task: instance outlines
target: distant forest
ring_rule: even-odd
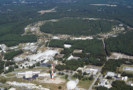
[[[88,20],[78,19],[64,18],[66,19],[62,19],[56,22],[48,22],[42,26],[41,27],[40,29],[42,29],[40,30],[46,33],[58,34],[62,34],[77,35],[95,35],[99,33],[102,33],[111,31],[113,26],[115,25],[119,25],[118,24],[117,22],[113,22],[104,20]]]
[[[119,35],[118,37],[113,37],[106,40],[105,41],[108,52],[108,53],[113,52],[118,52],[130,55],[133,55],[133,31],[128,31],[127,33]]]
[[[2,41],[1,39],[0,43],[4,43],[6,44],[9,46],[16,45],[21,42],[25,42],[24,40],[20,40],[20,38],[22,38],[21,34],[24,32],[24,28],[29,24],[39,21],[53,19],[58,19],[66,17],[70,17],[75,18],[75,17],[86,18],[91,17],[96,18],[100,18],[113,19],[121,21],[126,24],[133,27],[133,10],[132,8],[133,4],[132,0],[90,0],[25,0],[25,3],[23,3],[19,0],[0,0],[0,38],[2,38]],[[39,14],[38,11],[43,10],[52,9],[50,8],[55,8],[56,6],[56,12],[51,13],[47,13],[42,15]],[[118,6],[116,7],[98,6],[93,6],[89,4],[100,4],[115,4]],[[3,42],[4,39],[5,41],[5,38],[10,38],[9,35],[10,33],[12,37],[9,41]],[[25,40],[30,42],[35,41],[35,38],[33,38],[33,40]],[[14,37],[15,39],[17,34],[18,40],[16,39],[14,43]],[[82,34],[86,32],[87,31],[79,33],[77,34]],[[13,43],[15,44],[9,45],[7,44],[8,43]],[[93,32],[96,33],[99,32],[99,30]]]

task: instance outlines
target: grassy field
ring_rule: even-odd
[[[30,69],[16,69],[14,72],[8,73],[4,76],[6,76],[6,78],[1,76],[0,79],[1,80],[3,80],[4,78],[4,80],[13,82],[14,81],[18,82],[22,83],[20,82],[27,83],[32,83],[38,85],[36,86],[41,85],[45,88],[49,88],[51,90],[65,90],[66,88],[66,83],[56,84],[42,83],[37,80],[38,79],[34,80],[28,80],[30,81],[26,80],[25,80],[21,78],[16,78],[15,76],[17,72],[29,71],[33,70],[32,71],[36,70],[34,71],[39,71],[40,70],[42,72],[48,72],[49,70],[49,68],[45,67],[36,67],[38,68]],[[61,87],[61,89],[57,89],[59,88],[60,85]],[[6,84],[5,85],[6,87]]]
[[[92,80],[93,81],[88,80],[84,81],[80,80],[78,84],[79,87],[82,88],[88,89],[92,83],[94,81]]]
[[[15,72],[19,72],[22,71],[20,72],[27,71],[42,71],[40,72],[46,71],[44,72],[49,71],[49,68],[45,67],[35,67],[37,68],[29,69],[16,69]]]
[[[60,85],[62,88],[60,90],[65,90],[66,88],[66,83],[58,84],[54,84],[42,83],[38,82],[40,81],[34,80],[28,80],[30,81],[19,78],[14,78],[16,77],[10,78],[5,78],[1,76],[0,79],[0,80],[4,78],[6,81],[10,81],[13,82],[14,81],[22,83],[22,82],[25,83],[32,83],[37,85],[37,86],[41,85],[45,88],[49,88],[51,90],[59,90],[58,88]],[[5,86],[7,86],[6,84]]]

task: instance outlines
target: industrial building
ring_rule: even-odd
[[[124,71],[128,71],[133,72],[133,67],[124,67],[123,69]]]
[[[21,72],[17,73],[16,77],[17,75],[17,79],[18,78],[30,79],[38,77],[38,76],[40,73],[40,71],[24,71],[26,72]]]

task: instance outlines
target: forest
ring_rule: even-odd
[[[112,83],[112,88],[108,89],[104,87],[97,87],[96,90],[133,90],[133,87],[132,87],[128,85],[123,81],[117,81],[119,80],[115,81]]]
[[[64,19],[59,19],[59,21],[55,22],[48,22],[42,26],[41,27],[40,29],[42,29],[40,30],[46,33],[58,34],[62,34],[77,35],[95,35],[101,33],[103,33],[111,31],[113,26],[115,25],[119,25],[118,24],[117,22],[113,22],[104,20],[90,20],[84,19],[86,20],[74,18],[73,19],[71,18],[66,18]]]
[[[63,0],[28,0],[24,3],[23,3],[19,0],[0,0],[0,38],[3,37],[8,37],[7,34],[15,34],[19,35],[20,38],[22,36],[20,35],[24,32],[24,28],[29,24],[39,21],[53,19],[58,19],[66,17],[77,18],[77,17],[84,18],[100,18],[113,19],[118,20],[130,26],[133,26],[133,9],[127,6],[133,5],[133,2],[132,4],[131,0],[114,0],[110,1],[106,0],[73,0],[75,1],[67,0],[69,1]],[[92,22],[90,25],[93,23],[92,27],[94,27],[99,29],[96,31],[94,30],[92,31],[93,33],[94,34],[100,32],[101,29],[98,28],[100,26],[100,23],[103,24],[105,24],[105,26],[109,24],[104,23],[101,21],[99,22]],[[117,4],[117,7],[96,6],[90,5],[95,3]],[[56,6],[56,12],[51,13],[47,13],[42,15],[39,14],[38,11],[43,10],[52,9],[50,8],[55,8]],[[77,24],[81,24],[82,26],[81,22],[83,22],[85,24],[83,32],[79,32],[79,31],[75,34],[86,34],[86,28],[86,24],[88,24],[87,22],[83,21],[78,21]],[[13,39],[12,39],[8,42],[15,43],[12,45],[16,45],[18,44],[17,42],[13,42]],[[76,32],[77,27],[80,27],[80,25],[76,27],[71,27],[75,29],[74,32]],[[99,26],[95,27],[94,23],[98,23],[96,24]],[[87,34],[92,34],[92,33],[88,32]],[[67,24],[65,23],[61,23],[65,25]],[[5,42],[0,42],[3,43],[7,43]],[[110,24],[109,27],[105,27],[108,28],[110,27]],[[70,33],[72,32],[68,32],[66,33]],[[59,31],[60,29],[62,33],[62,31],[60,28]],[[57,31],[53,32],[56,33]],[[33,40],[28,40],[31,41]],[[19,41],[22,42],[24,41]]]
[[[25,43],[32,42],[36,42],[37,41],[37,37],[34,35],[26,35],[22,36],[15,34],[6,34],[8,35],[1,36],[0,39],[0,44],[1,44],[5,43],[6,45],[10,47],[10,46],[14,46],[19,44],[20,43]]]
[[[14,57],[18,55],[23,53],[23,51],[22,50],[19,50],[15,51],[11,51],[4,54],[4,58],[8,60],[12,60],[13,58]]]
[[[64,44],[71,44],[72,46],[69,51],[70,51],[70,53],[75,49],[79,49],[83,50],[84,53],[91,53],[92,55],[101,56],[101,57],[106,55],[105,54],[104,48],[102,42],[102,41],[95,39],[93,40],[65,40],[67,41],[61,40],[51,40],[49,44],[50,47],[58,47],[63,48],[64,46]],[[64,54],[69,53],[67,52],[65,53],[64,51]]]
[[[5,66],[5,67],[9,67],[9,70],[5,72],[4,73],[13,71],[14,69],[15,68],[9,65],[14,65],[15,67],[15,62],[11,61],[1,61],[0,59],[0,74],[3,73],[4,69],[4,64]]]
[[[91,57],[93,56],[87,58],[86,56],[86,58],[82,58],[78,60],[66,60],[61,62],[64,62],[65,65],[57,65],[55,68],[60,71],[63,70],[75,70],[79,67],[82,67],[86,65],[91,65],[102,66],[104,64],[105,60],[105,58],[101,58],[99,59],[95,57]]]
[[[131,60],[123,59],[115,60],[111,59],[107,61],[102,69],[102,73],[106,73],[108,71],[114,72],[118,73],[119,72],[118,68],[123,64],[132,65],[133,63],[133,61]],[[127,62],[128,62],[128,63],[127,64]],[[124,73],[123,74],[124,76]]]
[[[127,33],[119,35],[118,37],[113,37],[106,40],[105,41],[108,52],[108,53],[113,52],[123,53],[129,55],[133,55],[133,39],[132,41],[133,37],[133,32],[132,31],[128,31]]]

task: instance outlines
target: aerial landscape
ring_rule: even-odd
[[[133,0],[0,0],[0,90],[133,90]]]

